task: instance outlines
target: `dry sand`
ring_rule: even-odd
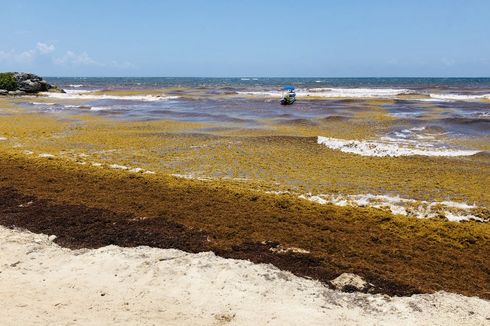
[[[191,254],[172,249],[104,247],[96,250],[71,250],[59,247],[47,236],[0,227],[0,295],[2,299],[0,318],[0,325],[106,325],[110,324],[151,325],[307,325],[485,325],[490,325],[490,301],[443,292],[405,297],[390,297],[378,295],[344,293],[328,289],[318,282],[298,277],[269,265],[251,263],[247,261],[220,258],[211,253]]]

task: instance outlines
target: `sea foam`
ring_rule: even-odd
[[[413,146],[398,144],[395,141],[391,142],[387,139],[378,141],[372,140],[348,140],[326,137],[318,136],[317,143],[324,145],[331,149],[343,151],[342,152],[355,154],[363,156],[385,157],[414,156],[412,155],[430,156],[443,157],[470,156],[478,153],[481,151],[473,150],[465,150],[433,147],[429,144],[427,145],[423,145],[415,143]]]
[[[296,94],[298,98],[306,98],[310,97],[315,98],[356,98],[363,99],[378,98],[382,99],[401,98],[405,95],[412,95],[411,100],[430,102],[444,102],[467,101],[475,101],[490,100],[490,94],[467,94],[445,93],[426,93],[404,88],[330,88],[311,88],[297,89]],[[282,92],[278,90],[262,90],[258,91],[241,91],[236,93],[243,95],[261,97],[268,97],[279,98],[282,96]],[[415,96],[420,94],[420,99]]]
[[[111,107],[104,107],[98,106],[94,106],[90,108],[90,111],[107,111],[111,110]]]
[[[436,218],[443,215],[447,220],[458,222],[472,220],[481,222],[485,222],[485,220],[474,215],[473,211],[480,208],[476,205],[472,205],[465,203],[450,201],[431,202],[427,201],[420,201],[413,199],[408,199],[397,196],[366,194],[353,195],[331,194],[321,194],[317,195],[307,194],[305,195],[300,195],[299,198],[308,200],[320,204],[333,204],[337,206],[346,206],[369,207],[388,210],[395,215],[411,216],[419,218]]]
[[[296,91],[297,97],[310,97],[333,98],[392,98],[401,95],[412,94],[413,90],[405,89],[379,88],[312,88],[308,89],[299,89]],[[237,94],[263,97],[274,97],[279,98],[283,93],[279,91],[242,91]]]
[[[298,95],[305,96],[317,96],[322,97],[345,98],[388,98],[397,96],[401,95],[412,94],[413,90],[406,89],[378,88],[313,88],[306,91],[300,91]]]
[[[490,100],[490,94],[475,95],[475,94],[471,95],[465,94],[452,94],[446,93],[448,94],[438,93],[432,93],[428,95],[430,96],[430,98],[435,100],[442,101],[473,101],[486,100]]]
[[[176,99],[180,96],[154,95],[130,95],[124,96],[120,95],[92,94],[93,91],[85,90],[66,90],[66,93],[41,93],[44,95],[51,98],[64,99],[99,100],[109,99],[116,100],[122,100],[145,101],[162,101]]]

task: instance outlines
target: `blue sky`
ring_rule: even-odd
[[[0,70],[31,71],[46,76],[301,76],[309,77],[414,76],[490,76],[490,1],[486,0],[400,0],[274,1],[191,0],[155,1],[96,0],[76,1],[24,1],[0,0],[0,19],[2,27],[0,46]]]

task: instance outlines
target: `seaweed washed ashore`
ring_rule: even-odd
[[[144,245],[162,248],[174,248],[192,252],[211,251],[223,257],[245,259],[258,263],[269,263],[298,275],[314,278],[328,284],[344,273],[354,273],[372,285],[370,291],[392,295],[408,295],[442,290],[488,298],[488,279],[489,229],[488,225],[490,198],[486,189],[489,177],[486,135],[473,136],[487,122],[480,115],[465,137],[456,137],[445,131],[446,104],[425,104],[424,117],[407,119],[391,108],[402,100],[388,99],[311,100],[295,103],[295,110],[286,111],[276,108],[279,104],[260,99],[246,100],[239,94],[212,94],[205,88],[170,87],[159,89],[84,89],[73,82],[65,94],[50,93],[0,98],[0,141],[1,165],[0,186],[4,201],[1,208],[1,224],[56,236],[55,243],[71,248],[97,248],[113,244],[130,247]],[[318,143],[319,135],[333,139],[383,139],[389,137],[390,141],[423,142],[430,145],[474,148],[478,153],[466,156],[370,156],[342,151]],[[475,107],[485,107],[485,102],[450,106],[451,115],[458,106],[469,116],[475,116]],[[403,100],[402,106],[415,105],[408,100]]]
[[[6,199],[0,208],[1,225],[22,227],[34,232],[56,235],[56,243],[72,248],[97,248],[112,244],[130,247],[144,245],[162,248],[174,248],[193,252],[212,251],[223,257],[245,259],[258,263],[269,263],[300,276],[307,276],[328,283],[343,273],[355,273],[374,286],[370,291],[395,295],[408,295],[442,290],[488,298],[488,262],[485,258],[490,250],[490,231],[487,224],[471,222],[456,224],[451,222],[411,219],[396,216],[374,209],[325,206],[312,203],[289,196],[279,198],[273,194],[258,193],[226,182],[189,180],[157,174],[137,174],[115,169],[109,169],[53,159],[4,154],[1,162],[2,176],[0,183],[2,198]]]

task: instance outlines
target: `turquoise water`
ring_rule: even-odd
[[[441,89],[439,90],[485,92],[490,93],[490,78],[324,78],[320,77],[312,78],[259,78],[251,77],[229,78],[191,78],[153,77],[135,78],[123,77],[119,78],[107,77],[94,78],[88,77],[45,77],[47,81],[66,87],[73,85],[82,85],[87,88],[144,88],[167,87],[195,87],[218,88],[229,87],[233,89],[243,89],[278,88],[284,85],[293,85],[299,88],[328,87],[349,88],[363,87],[386,88],[408,88],[416,90]]]

